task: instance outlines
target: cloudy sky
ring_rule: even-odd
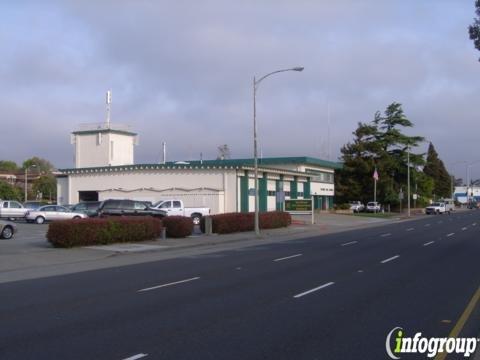
[[[416,125],[409,133],[424,136],[434,144],[445,163],[480,160],[479,137],[480,54],[469,39],[467,30],[474,17],[474,0],[342,0],[182,1],[142,0],[108,1],[4,1],[0,5],[0,158],[20,162],[34,155],[46,158],[60,168],[73,166],[73,153],[69,133],[82,123],[103,122],[105,118],[105,93],[108,88],[113,91],[112,122],[130,124],[141,137],[135,156],[137,163],[159,161],[162,141],[167,141],[168,160],[186,160],[215,157],[219,144],[228,144],[234,157],[252,157],[252,79],[278,69],[305,66],[304,72],[286,72],[271,77],[261,83],[256,100],[262,156],[313,156],[338,160],[340,146],[351,140],[356,123],[373,119],[374,113],[394,101],[402,103],[405,113]],[[465,176],[465,165],[458,164],[449,166],[459,176]],[[480,177],[480,163],[472,168],[473,176]]]

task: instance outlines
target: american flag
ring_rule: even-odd
[[[376,182],[377,181],[379,180],[379,177],[376,166],[373,174],[373,177]]]

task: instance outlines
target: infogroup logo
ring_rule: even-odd
[[[453,354],[451,353],[462,354],[466,358],[475,352],[478,343],[480,339],[474,338],[456,338],[452,337],[440,338],[430,338],[422,337],[422,332],[417,332],[413,337],[406,337],[403,328],[399,327],[396,327],[388,333],[386,340],[386,352],[390,358],[396,360],[401,359],[400,354],[427,354],[427,358],[432,358],[440,353],[444,353]]]

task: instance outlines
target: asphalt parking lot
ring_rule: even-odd
[[[17,228],[17,232],[15,233],[13,238],[8,240],[0,239],[0,249],[2,255],[32,252],[37,252],[43,249],[47,250],[53,248],[46,239],[46,233],[48,229],[48,224],[44,224],[40,225],[36,224],[30,224],[23,221],[15,221]]]

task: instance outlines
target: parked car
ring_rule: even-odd
[[[348,204],[350,204],[350,210],[352,210],[354,212],[361,212],[365,210],[365,206],[359,201],[352,201]]]
[[[368,202],[366,207],[366,211],[369,212],[380,212],[382,208],[381,209],[381,204],[380,204],[377,202]]]
[[[202,216],[206,216],[210,214],[210,209],[205,207],[184,207],[184,204],[182,200],[163,200],[156,203],[152,208],[163,210],[167,212],[167,216],[180,216],[191,217],[195,225],[201,224],[200,223]]]
[[[46,221],[64,220],[71,219],[76,219],[87,218],[87,215],[77,212],[73,212],[66,208],[62,206],[56,205],[47,205],[43,206],[36,210],[30,211],[27,213],[26,218],[27,222],[34,222],[38,224],[42,224]]]
[[[167,216],[167,212],[163,210],[148,207],[143,201],[110,199],[102,202],[99,207],[94,216],[100,216],[98,217],[107,216],[152,216],[161,218]]]
[[[28,201],[23,203],[24,208],[25,208],[30,211],[31,210],[36,210],[42,206],[48,205],[48,203],[43,201]]]
[[[426,207],[425,212],[427,214],[442,214],[446,213],[450,214],[450,210],[444,202],[435,202],[430,205],[431,206]]]
[[[83,213],[90,217],[95,216],[98,209],[101,203],[100,201],[87,201],[85,202],[81,202],[77,204],[70,207],[69,209],[73,212]]]
[[[16,231],[17,231],[17,228],[15,224],[11,222],[0,220],[0,238],[5,239],[11,239]]]
[[[18,218],[24,218],[28,210],[24,208],[24,207],[20,202],[16,201],[1,200],[0,203],[0,218],[6,218],[12,220],[14,220]]]

